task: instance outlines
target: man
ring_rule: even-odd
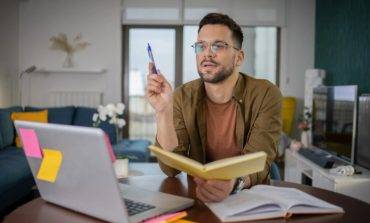
[[[205,163],[224,158],[259,151],[265,151],[268,155],[265,169],[261,172],[233,180],[206,180],[195,177],[196,186],[196,196],[204,202],[216,202],[221,201],[238,189],[247,188],[255,184],[268,182],[269,176],[269,168],[276,155],[278,139],[281,131],[281,93],[276,86],[265,80],[258,80],[238,72],[244,58],[244,53],[241,49],[243,36],[240,26],[226,15],[211,12],[200,21],[197,42],[193,45],[196,55],[197,67],[200,78],[180,86],[173,92],[170,85],[161,73],[157,75],[151,73],[153,64],[149,64],[149,73],[147,79],[147,99],[155,110],[157,125],[157,145],[166,150],[182,154],[200,162]],[[160,163],[161,169],[169,176],[175,176],[179,171]]]

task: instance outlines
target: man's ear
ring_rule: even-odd
[[[245,55],[243,50],[241,50],[237,53],[236,60],[236,66],[241,66],[243,64],[244,58]]]

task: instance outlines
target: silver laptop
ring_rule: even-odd
[[[34,178],[42,198],[47,201],[91,216],[111,222],[138,222],[160,214],[184,209],[193,205],[194,201],[191,199],[158,192],[149,191],[124,184],[118,183],[111,160],[108,153],[104,139],[104,132],[97,128],[80,127],[65,125],[34,123],[36,122],[15,121],[15,126],[19,134],[19,128],[32,129],[36,132],[41,148],[45,148],[58,150],[62,152],[62,163],[60,167],[56,181],[53,183],[37,179],[37,175],[42,159],[31,157],[27,157]]]

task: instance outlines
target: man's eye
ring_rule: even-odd
[[[205,46],[204,48],[204,45],[200,44],[197,46],[199,50],[204,50]]]
[[[214,44],[214,47],[218,49],[221,49],[225,46],[222,44]]]

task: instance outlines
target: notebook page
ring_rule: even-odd
[[[255,214],[269,212],[281,212],[282,210],[280,206],[277,203],[270,199],[255,193],[251,193],[247,190],[243,190],[243,191],[237,194],[231,195],[222,202],[214,203],[205,203],[215,214],[221,218],[225,218],[230,217],[236,215],[240,216],[241,215]],[[251,213],[247,212],[251,211]]]
[[[281,205],[288,209],[289,209],[295,206],[300,206],[308,208],[311,207],[315,207],[329,209],[341,209],[340,207],[336,206],[317,198],[299,190],[294,188],[290,188],[278,187],[266,185],[256,185],[251,190],[258,193],[265,194],[270,194],[270,196],[278,200]]]

